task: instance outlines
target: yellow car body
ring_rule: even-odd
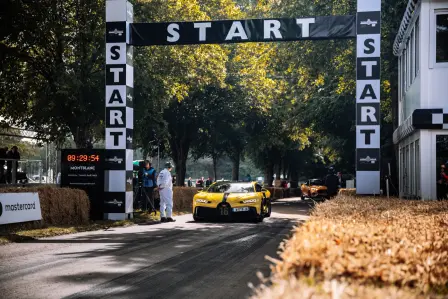
[[[318,179],[311,179],[301,186],[301,196],[302,200],[306,198],[304,197],[313,198],[324,198],[328,197],[327,187],[325,186],[323,181]]]
[[[271,213],[271,195],[269,191],[262,188],[260,184],[253,182],[244,183],[238,182],[229,182],[224,181],[214,183],[209,187],[197,193],[193,199],[193,217],[195,221],[212,218],[231,220],[236,219],[249,219],[261,222],[265,217],[269,217]]]

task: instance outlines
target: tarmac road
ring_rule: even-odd
[[[262,223],[194,223],[191,215],[178,216],[177,222],[110,229],[103,231],[81,233],[65,236],[49,238],[22,243],[0,246],[0,297],[7,299],[20,298],[193,298],[245,298],[252,294],[248,284],[258,285],[259,281],[256,274],[260,270],[265,276],[269,275],[269,262],[264,259],[266,255],[275,257],[280,242],[289,236],[293,226],[307,219],[310,203],[295,198],[274,202],[272,215]]]

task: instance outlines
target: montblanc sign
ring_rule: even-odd
[[[331,39],[339,38],[352,38],[356,37],[355,16],[318,16],[320,17],[266,19],[234,20],[190,22],[144,23],[136,23],[130,24],[130,43],[135,46],[166,45],[211,44],[251,42],[285,41]],[[116,39],[115,34],[110,34],[112,39]],[[111,29],[111,33],[115,29]]]

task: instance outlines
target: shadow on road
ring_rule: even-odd
[[[276,258],[279,244],[290,235],[293,228],[307,219],[310,203],[294,199],[285,199],[273,203],[273,215],[262,223],[240,222],[194,222],[191,215],[179,216],[177,223],[166,223],[119,228],[37,240],[30,240],[25,243],[13,244],[18,250],[25,249],[29,252],[26,263],[11,251],[8,265],[0,267],[0,292],[8,298],[27,298],[26,290],[34,298],[200,298],[246,298],[251,292],[248,283],[258,285],[257,270],[267,277],[270,273],[269,264],[265,259],[266,255]],[[0,257],[3,252],[0,247]]]

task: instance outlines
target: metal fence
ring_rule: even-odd
[[[43,164],[41,160],[28,160],[6,159],[2,159],[5,163],[2,170],[0,168],[0,184],[6,185],[11,184],[43,184],[54,183],[54,178],[43,175]],[[11,164],[8,170],[8,164]]]

